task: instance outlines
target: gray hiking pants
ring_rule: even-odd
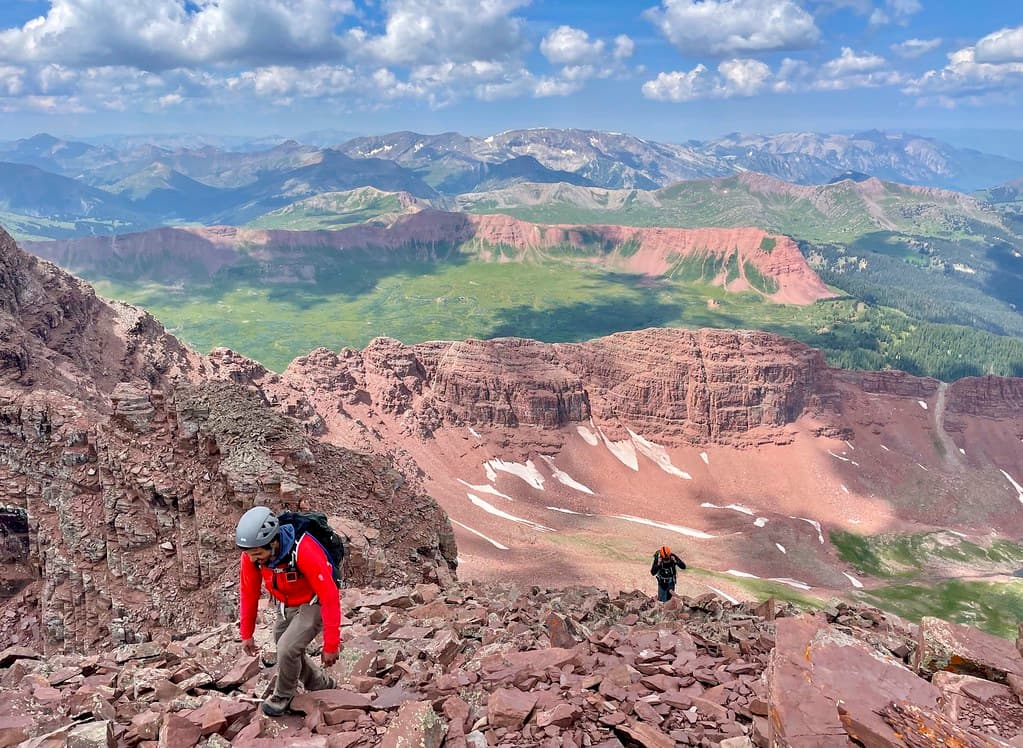
[[[295,696],[298,682],[302,683],[306,690],[316,690],[325,686],[328,677],[320,668],[316,666],[306,652],[307,647],[322,629],[320,606],[317,602],[294,607],[278,608],[278,614],[274,629],[274,638],[277,645],[277,661],[278,671],[275,695],[280,697],[291,698]]]

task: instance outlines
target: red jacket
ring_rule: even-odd
[[[321,545],[309,535],[304,535],[297,540],[298,547],[295,556],[298,574],[288,574],[288,556],[278,566],[256,565],[244,551],[241,555],[240,578],[240,633],[243,640],[252,638],[254,633],[261,581],[265,585],[271,596],[288,607],[303,605],[318,597],[323,625],[323,650],[328,653],[338,651],[340,642],[341,609],[339,591],[332,577],[330,561]]]

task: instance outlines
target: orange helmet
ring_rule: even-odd
[[[667,546],[662,546],[659,550],[659,554],[662,559],[667,559],[671,554],[671,549]]]

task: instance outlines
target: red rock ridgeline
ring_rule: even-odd
[[[0,229],[0,384],[40,390],[55,390],[102,407],[103,394],[108,396],[118,382],[137,381],[152,386],[168,383],[169,379],[195,377],[200,358],[174,338],[149,314],[132,306],[100,300],[89,286],[52,265],[20,251],[11,237]]]
[[[105,643],[143,640],[161,630],[186,631],[236,616],[237,553],[231,540],[236,517],[255,503],[294,508],[315,507],[332,514],[351,537],[348,577],[357,584],[450,579],[456,551],[449,521],[434,501],[415,491],[384,457],[356,453],[311,439],[299,423],[276,412],[258,392],[237,382],[265,371],[251,362],[203,359],[172,338],[150,316],[125,305],[111,305],[96,297],[90,288],[50,265],[23,254],[6,234],[0,233],[0,498],[5,532],[15,525],[29,536],[15,543],[29,555],[9,559],[0,570],[0,591],[14,598],[0,601],[0,645],[34,643],[53,649],[90,650]]]
[[[821,353],[802,344],[767,333],[719,330],[652,329],[618,334],[580,344],[549,344],[514,338],[487,341],[433,342],[408,347],[393,339],[375,339],[362,353],[348,349],[337,355],[321,350],[295,360],[281,377],[280,400],[312,398],[321,409],[370,402],[380,410],[402,420],[408,432],[425,436],[444,424],[507,427],[529,425],[549,429],[592,420],[611,439],[627,438],[626,427],[667,444],[710,443],[752,444],[788,440],[785,427],[806,410],[822,411],[833,398],[829,375]]]
[[[722,229],[637,228],[617,226],[551,226],[528,223],[505,215],[478,215],[423,211],[400,218],[388,226],[362,225],[335,231],[255,230],[222,226],[206,228],[167,228],[123,236],[26,243],[25,249],[73,270],[104,269],[112,261],[138,269],[138,275],[164,280],[182,278],[182,272],[193,273],[199,268],[209,275],[240,260],[242,251],[256,260],[273,261],[310,248],[345,249],[370,248],[395,249],[415,247],[429,254],[434,246],[477,240],[485,246],[504,245],[526,252],[568,245],[583,248],[597,240],[616,248],[632,243],[639,248],[634,252],[609,259],[633,271],[657,277],[669,272],[682,256],[715,256],[724,263],[735,254],[740,276],[727,284],[733,291],[752,288],[746,277],[746,262],[777,283],[778,290],[768,297],[782,303],[807,304],[833,295],[803,258],[794,242],[787,237],[772,235],[756,228]],[[761,247],[766,238],[775,242],[770,252]],[[725,285],[725,277],[715,279],[716,284]]]

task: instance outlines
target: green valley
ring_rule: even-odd
[[[661,279],[595,268],[582,257],[518,262],[484,262],[468,252],[453,251],[434,261],[405,257],[369,260],[363,255],[328,260],[321,252],[315,283],[268,282],[261,266],[235,267],[217,275],[211,283],[184,286],[91,279],[101,294],[141,305],[163,321],[171,331],[202,351],[225,344],[279,372],[294,358],[316,347],[361,347],[376,336],[391,336],[410,344],[427,340],[522,336],[550,342],[579,341],[623,330],[660,326],[763,329],[799,339],[823,350],[832,365],[871,369],[892,367],[948,379],[969,374],[1023,374],[1023,340],[914,319],[891,308],[867,304],[847,295],[804,307],[771,303],[755,292],[730,293],[684,273]]]

